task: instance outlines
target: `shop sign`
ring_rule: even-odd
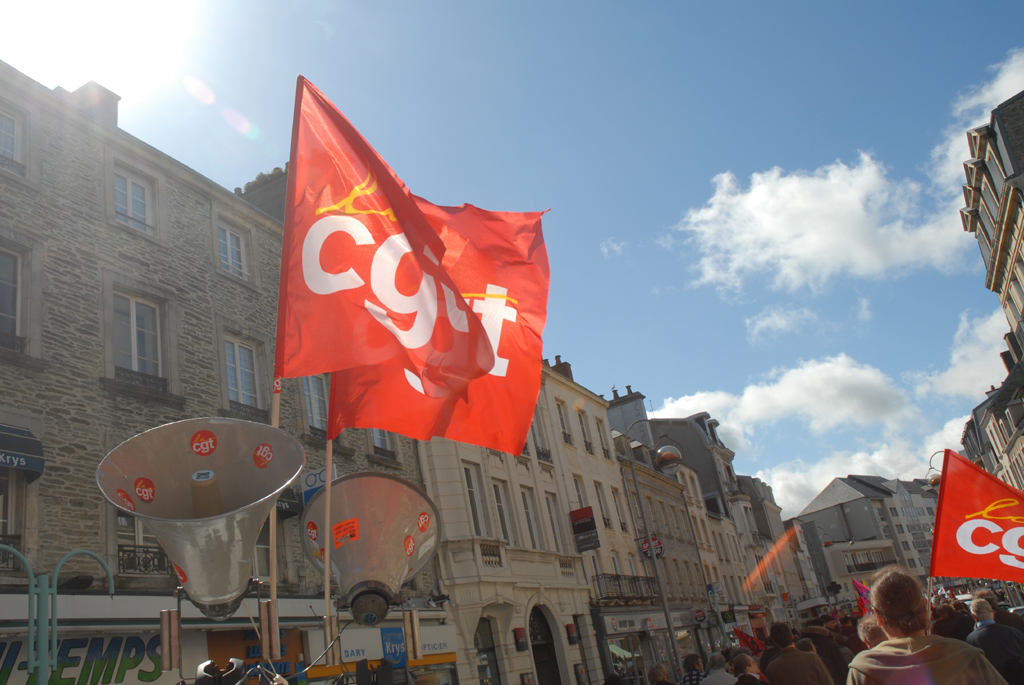
[[[585,551],[596,549],[600,547],[600,540],[592,508],[588,506],[578,509],[569,512],[577,552],[581,553]]]
[[[662,541],[656,536],[652,534],[650,537],[650,543],[645,535],[641,542],[641,550],[645,557],[651,558],[650,546],[653,545],[655,554],[657,558],[661,558],[664,554],[664,547]]]
[[[383,657],[391,662],[395,667],[404,668],[406,665],[407,651],[403,627],[383,627],[379,629],[381,638]]]
[[[725,611],[721,612],[723,623],[736,623],[736,614],[732,611]]]
[[[693,611],[685,611],[672,614],[673,627],[678,628],[694,624],[695,623]]]
[[[49,681],[61,685],[77,683],[154,683],[172,685],[181,680],[176,672],[161,673],[160,636],[151,634],[67,637],[57,642],[56,667]],[[0,640],[0,685],[34,685],[35,676],[27,673],[28,650],[25,636]]]
[[[227,663],[230,658],[241,658],[249,669],[249,682],[254,684],[259,676],[255,666],[260,663],[267,665],[262,652],[262,642],[256,630],[232,630],[230,631],[210,631],[206,633],[207,652],[209,658],[219,665]],[[282,660],[271,662],[276,673],[285,677],[293,675],[306,666],[302,662],[294,661],[302,651],[301,631],[297,629],[280,631],[281,649]]]
[[[703,623],[706,619],[706,613],[701,609],[695,610],[693,615],[695,620],[699,623]]]
[[[663,615],[642,616],[638,615],[620,615],[616,616],[606,616],[605,619],[606,634],[628,633],[633,632],[661,630],[666,628],[665,620]]]
[[[421,626],[421,640],[422,652],[424,655],[433,654],[454,653],[457,648],[457,636],[455,626],[451,624],[434,626]]]
[[[325,480],[326,466],[322,468],[308,471],[301,476],[302,480],[302,499],[303,506],[306,506],[311,498],[321,489],[325,486]],[[334,478],[337,478],[337,466],[332,464],[332,473]]]

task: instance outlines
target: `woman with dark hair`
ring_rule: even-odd
[[[897,566],[890,566],[878,572],[871,582],[871,601],[878,623],[890,639],[857,655],[851,663],[847,685],[875,685],[927,683],[931,685],[1002,685],[1006,682],[988,661],[982,651],[958,640],[926,634],[930,623],[931,606],[923,594],[920,584],[907,570]]]

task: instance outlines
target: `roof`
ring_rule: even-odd
[[[864,493],[850,485],[845,478],[836,478],[827,486],[800,512],[799,517],[838,505],[864,498]]]
[[[892,496],[896,492],[891,488],[885,484],[890,480],[879,476],[861,475],[855,475],[851,474],[844,479],[849,485],[860,492],[864,495],[871,498],[887,498]]]

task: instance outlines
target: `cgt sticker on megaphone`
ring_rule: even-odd
[[[417,519],[417,525],[418,529],[422,532],[426,532],[429,526],[430,520],[430,515],[426,512],[421,512]]]
[[[137,510],[134,502],[130,495],[122,489],[117,489],[116,493],[118,497],[125,506],[133,512]]]
[[[253,462],[257,468],[264,469],[271,463],[273,456],[272,446],[268,443],[262,443],[253,451]]]
[[[135,481],[134,486],[135,492],[138,497],[145,502],[152,503],[155,498],[155,487],[153,482],[149,478],[141,477]]]
[[[187,583],[188,578],[184,571],[176,564],[172,562],[172,566],[181,584]]]
[[[312,542],[316,542],[318,538],[318,528],[315,522],[311,521],[307,523],[307,534]]]
[[[407,556],[412,556],[415,550],[416,544],[415,539],[411,536],[406,536],[403,545],[405,552]]]
[[[217,440],[216,436],[212,431],[206,430],[200,430],[193,435],[190,442],[192,451],[196,454],[207,456],[211,454],[216,450],[217,444]]]

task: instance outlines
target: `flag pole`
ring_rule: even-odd
[[[331,528],[331,483],[333,472],[333,440],[328,436],[325,453],[325,481],[324,492],[325,502],[324,509],[325,523],[323,535],[327,539],[323,540],[324,588],[325,612],[324,616],[325,636],[325,647],[330,655],[334,654],[331,643],[334,639],[330,596],[331,580],[331,550],[333,546],[333,532]],[[326,663],[332,664],[330,660]]]
[[[277,497],[270,512],[268,523],[269,529],[269,560],[271,621],[270,629],[272,633],[269,643],[265,643],[271,645],[271,658],[276,660],[281,658],[281,645],[279,628],[277,566]],[[281,379],[276,377],[273,386],[271,409],[271,426],[279,429]]]

